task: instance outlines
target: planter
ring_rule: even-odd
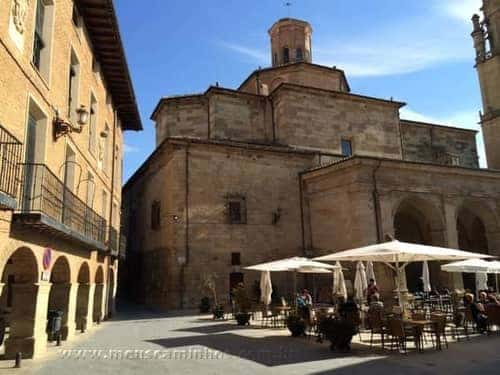
[[[292,337],[296,337],[303,336],[305,333],[305,329],[306,327],[305,322],[302,318],[289,318],[287,321],[287,327],[291,333]]]
[[[215,320],[219,319],[223,319],[224,317],[224,310],[222,306],[218,306],[220,307],[216,307],[213,311],[213,319]]]
[[[320,322],[319,329],[320,337],[324,337],[331,342],[330,349],[342,352],[346,352],[350,350],[352,338],[356,333],[356,328],[353,323],[347,320],[342,319],[326,318]]]
[[[205,314],[210,312],[210,301],[208,297],[203,297],[201,300],[199,307],[199,310],[201,314]]]
[[[250,313],[238,313],[234,315],[238,325],[241,326],[250,325],[250,321],[251,315]]]

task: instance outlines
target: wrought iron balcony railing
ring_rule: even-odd
[[[18,189],[19,163],[21,159],[22,149],[22,143],[8,131],[0,125],[0,207],[14,209],[16,208],[16,200]]]
[[[46,165],[40,164],[20,164],[21,176],[21,185],[18,210],[14,216],[15,221],[53,230],[55,234],[59,234],[70,239],[76,240],[90,248],[95,248],[99,250],[106,250],[106,235],[107,221],[88,206],[58,179],[56,175],[52,173]]]

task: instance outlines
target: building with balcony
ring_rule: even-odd
[[[198,306],[201,298],[208,293],[203,290],[204,278],[215,274],[220,301],[228,303],[231,289],[240,281],[251,287],[261,277],[258,273],[244,270],[245,266],[293,256],[315,256],[384,241],[388,235],[404,241],[444,246],[500,255],[500,173],[497,168],[500,133],[493,118],[483,118],[490,170],[479,168],[475,131],[442,125],[408,121],[400,118],[400,108],[406,104],[395,100],[363,96],[352,92],[345,74],[341,69],[313,64],[312,28],[307,22],[287,18],[278,21],[269,30],[271,67],[256,70],[236,89],[213,86],[202,93],[161,98],[151,117],[156,123],[156,149],[124,186],[125,226],[128,230],[127,258],[129,282],[126,286],[136,300],[161,309]],[[497,106],[500,81],[498,39],[500,0],[488,0],[484,9],[488,22],[476,23],[477,32],[497,49],[484,56],[479,52],[478,66],[492,109],[484,108],[492,117]],[[475,289],[472,275],[457,276],[440,272],[439,264],[430,262],[432,286]],[[376,264],[377,281],[387,303],[393,300],[394,276],[386,266]],[[274,295],[293,297],[292,275],[273,274]],[[331,276],[316,279],[316,301],[330,298]],[[408,290],[415,291],[421,272],[421,264],[407,266]],[[346,272],[346,279],[355,279],[352,269]]]
[[[11,358],[19,351],[26,357],[39,356],[49,344],[46,329],[48,313],[54,310],[62,311],[62,340],[68,340],[78,333],[90,329],[113,313],[116,292],[120,238],[123,132],[142,130],[141,124],[114,8],[111,0],[6,0],[0,8],[0,171],[0,312],[8,325],[4,348],[6,357]]]

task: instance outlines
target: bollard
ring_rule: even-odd
[[[22,353],[21,352],[17,352],[16,355],[15,360],[15,364],[14,368],[21,368]]]

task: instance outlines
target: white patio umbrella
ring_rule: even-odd
[[[297,271],[301,269],[308,270],[310,274],[313,269],[319,269],[323,271],[326,269],[332,270],[336,267],[329,264],[319,262],[311,260],[307,258],[299,257],[294,257],[270,262],[268,262],[244,268],[248,270],[263,271],[277,272],[290,271]]]
[[[336,269],[335,267],[334,272],[333,293],[339,296],[342,296],[346,301],[347,297],[347,290],[341,264],[337,260],[336,265]]]
[[[432,288],[431,289],[430,276],[429,269],[427,260],[426,262],[425,260],[423,263],[422,271],[423,291],[427,293],[431,292]]]
[[[260,282],[261,298],[261,302],[266,306],[267,306],[271,303],[271,299],[272,293],[273,292],[271,279],[270,272],[268,271],[263,271],[261,274]]]
[[[487,274],[482,272],[478,272],[480,273],[476,273],[476,289],[478,293],[483,290],[487,290],[488,288],[487,282],[488,280]]]
[[[354,286],[355,292],[355,298],[359,300],[359,301],[363,301],[364,299],[364,292],[367,288],[367,281],[365,269],[363,262],[359,261],[357,264],[356,271]]]
[[[500,274],[500,261],[487,261],[480,259],[468,259],[468,260],[450,263],[442,266],[441,267],[442,270],[447,272],[466,273],[488,273],[495,274],[496,288],[498,293],[498,274]]]
[[[366,270],[366,274],[367,280],[373,279],[376,285],[376,280],[375,276],[373,263],[372,261],[368,261],[367,263]]]
[[[453,249],[407,243],[395,240],[388,242],[339,252],[316,258],[314,260],[325,261],[366,261],[381,262],[385,264],[395,271],[398,279],[400,281],[402,272],[408,264],[412,262],[453,260],[473,259],[482,258],[491,258],[491,256],[483,254],[467,252]],[[398,282],[397,292],[400,305],[402,306],[401,293]]]
[[[336,267],[329,264],[317,262],[304,257],[293,257],[280,260],[269,262],[247,267],[244,269],[265,272],[285,272],[289,271],[294,272],[293,279],[293,289],[295,294],[297,291],[297,273],[331,273]]]

